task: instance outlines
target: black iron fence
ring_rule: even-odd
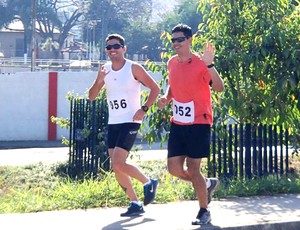
[[[109,161],[106,142],[106,129],[108,116],[106,101],[100,100],[91,101],[83,99],[72,99],[70,103],[70,139],[69,146],[70,150],[69,167],[69,175],[76,177],[96,177],[100,169],[107,170],[109,169]]]
[[[269,175],[280,175],[287,174],[289,169],[289,138],[288,131],[281,126],[271,125],[266,125],[236,124],[220,127],[214,127],[212,134],[212,152],[210,160],[208,173],[214,176],[229,178],[248,178],[259,177]]]
[[[289,163],[288,159],[289,151],[288,143],[289,139],[288,132],[280,126],[268,125],[235,124],[219,127],[213,127],[212,132],[212,152],[208,166],[208,175],[226,178],[248,178],[259,177],[267,175],[282,175],[288,173],[288,167]],[[97,176],[99,169],[109,170],[109,161],[106,144],[106,139],[108,114],[107,105],[105,100],[96,100],[92,102],[85,99],[71,99],[70,122],[70,150],[69,171],[71,176]]]

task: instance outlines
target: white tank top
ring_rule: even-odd
[[[133,117],[137,110],[141,107],[140,103],[141,95],[141,83],[135,79],[132,73],[132,66],[133,62],[125,58],[126,61],[124,65],[120,70],[116,71],[112,69],[112,62],[105,63],[104,67],[107,71],[111,71],[107,75],[104,80],[107,93],[107,101],[109,109],[109,115],[108,124],[115,124],[133,122],[137,123],[141,123],[141,121],[133,121]]]

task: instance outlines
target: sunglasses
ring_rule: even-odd
[[[124,46],[120,44],[115,44],[111,45],[107,45],[105,48],[108,50],[111,50],[112,48],[117,49],[123,48]]]
[[[184,37],[178,37],[176,38],[171,38],[172,43],[175,43],[176,42],[180,43],[186,40],[188,38]]]

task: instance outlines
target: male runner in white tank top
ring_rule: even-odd
[[[132,61],[125,59],[124,55],[126,51],[125,40],[120,34],[111,34],[106,39],[106,53],[110,59],[110,62],[100,66],[97,77],[93,84],[89,90],[89,99],[94,100],[104,85],[107,91],[107,101],[109,109],[108,132],[108,148],[111,164],[117,180],[130,200],[131,203],[126,212],[121,214],[121,216],[137,216],[144,212],[143,205],[139,200],[132,185],[131,176],[144,184],[144,205],[151,203],[155,197],[158,180],[148,178],[135,166],[126,162],[129,152],[133,145],[141,123],[149,107],[155,102],[160,90],[157,84],[141,65]],[[148,97],[144,105],[141,106],[140,97],[141,99],[141,83],[150,90]]]

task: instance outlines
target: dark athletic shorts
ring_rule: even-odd
[[[130,151],[133,145],[137,135],[140,125],[139,123],[124,123],[120,124],[112,124],[108,125],[108,148],[112,148],[119,147],[128,151]]]
[[[210,152],[211,130],[211,126],[208,124],[181,125],[179,125],[172,123],[171,125],[168,143],[168,158],[178,156],[186,156],[192,158],[205,158],[209,156]]]

